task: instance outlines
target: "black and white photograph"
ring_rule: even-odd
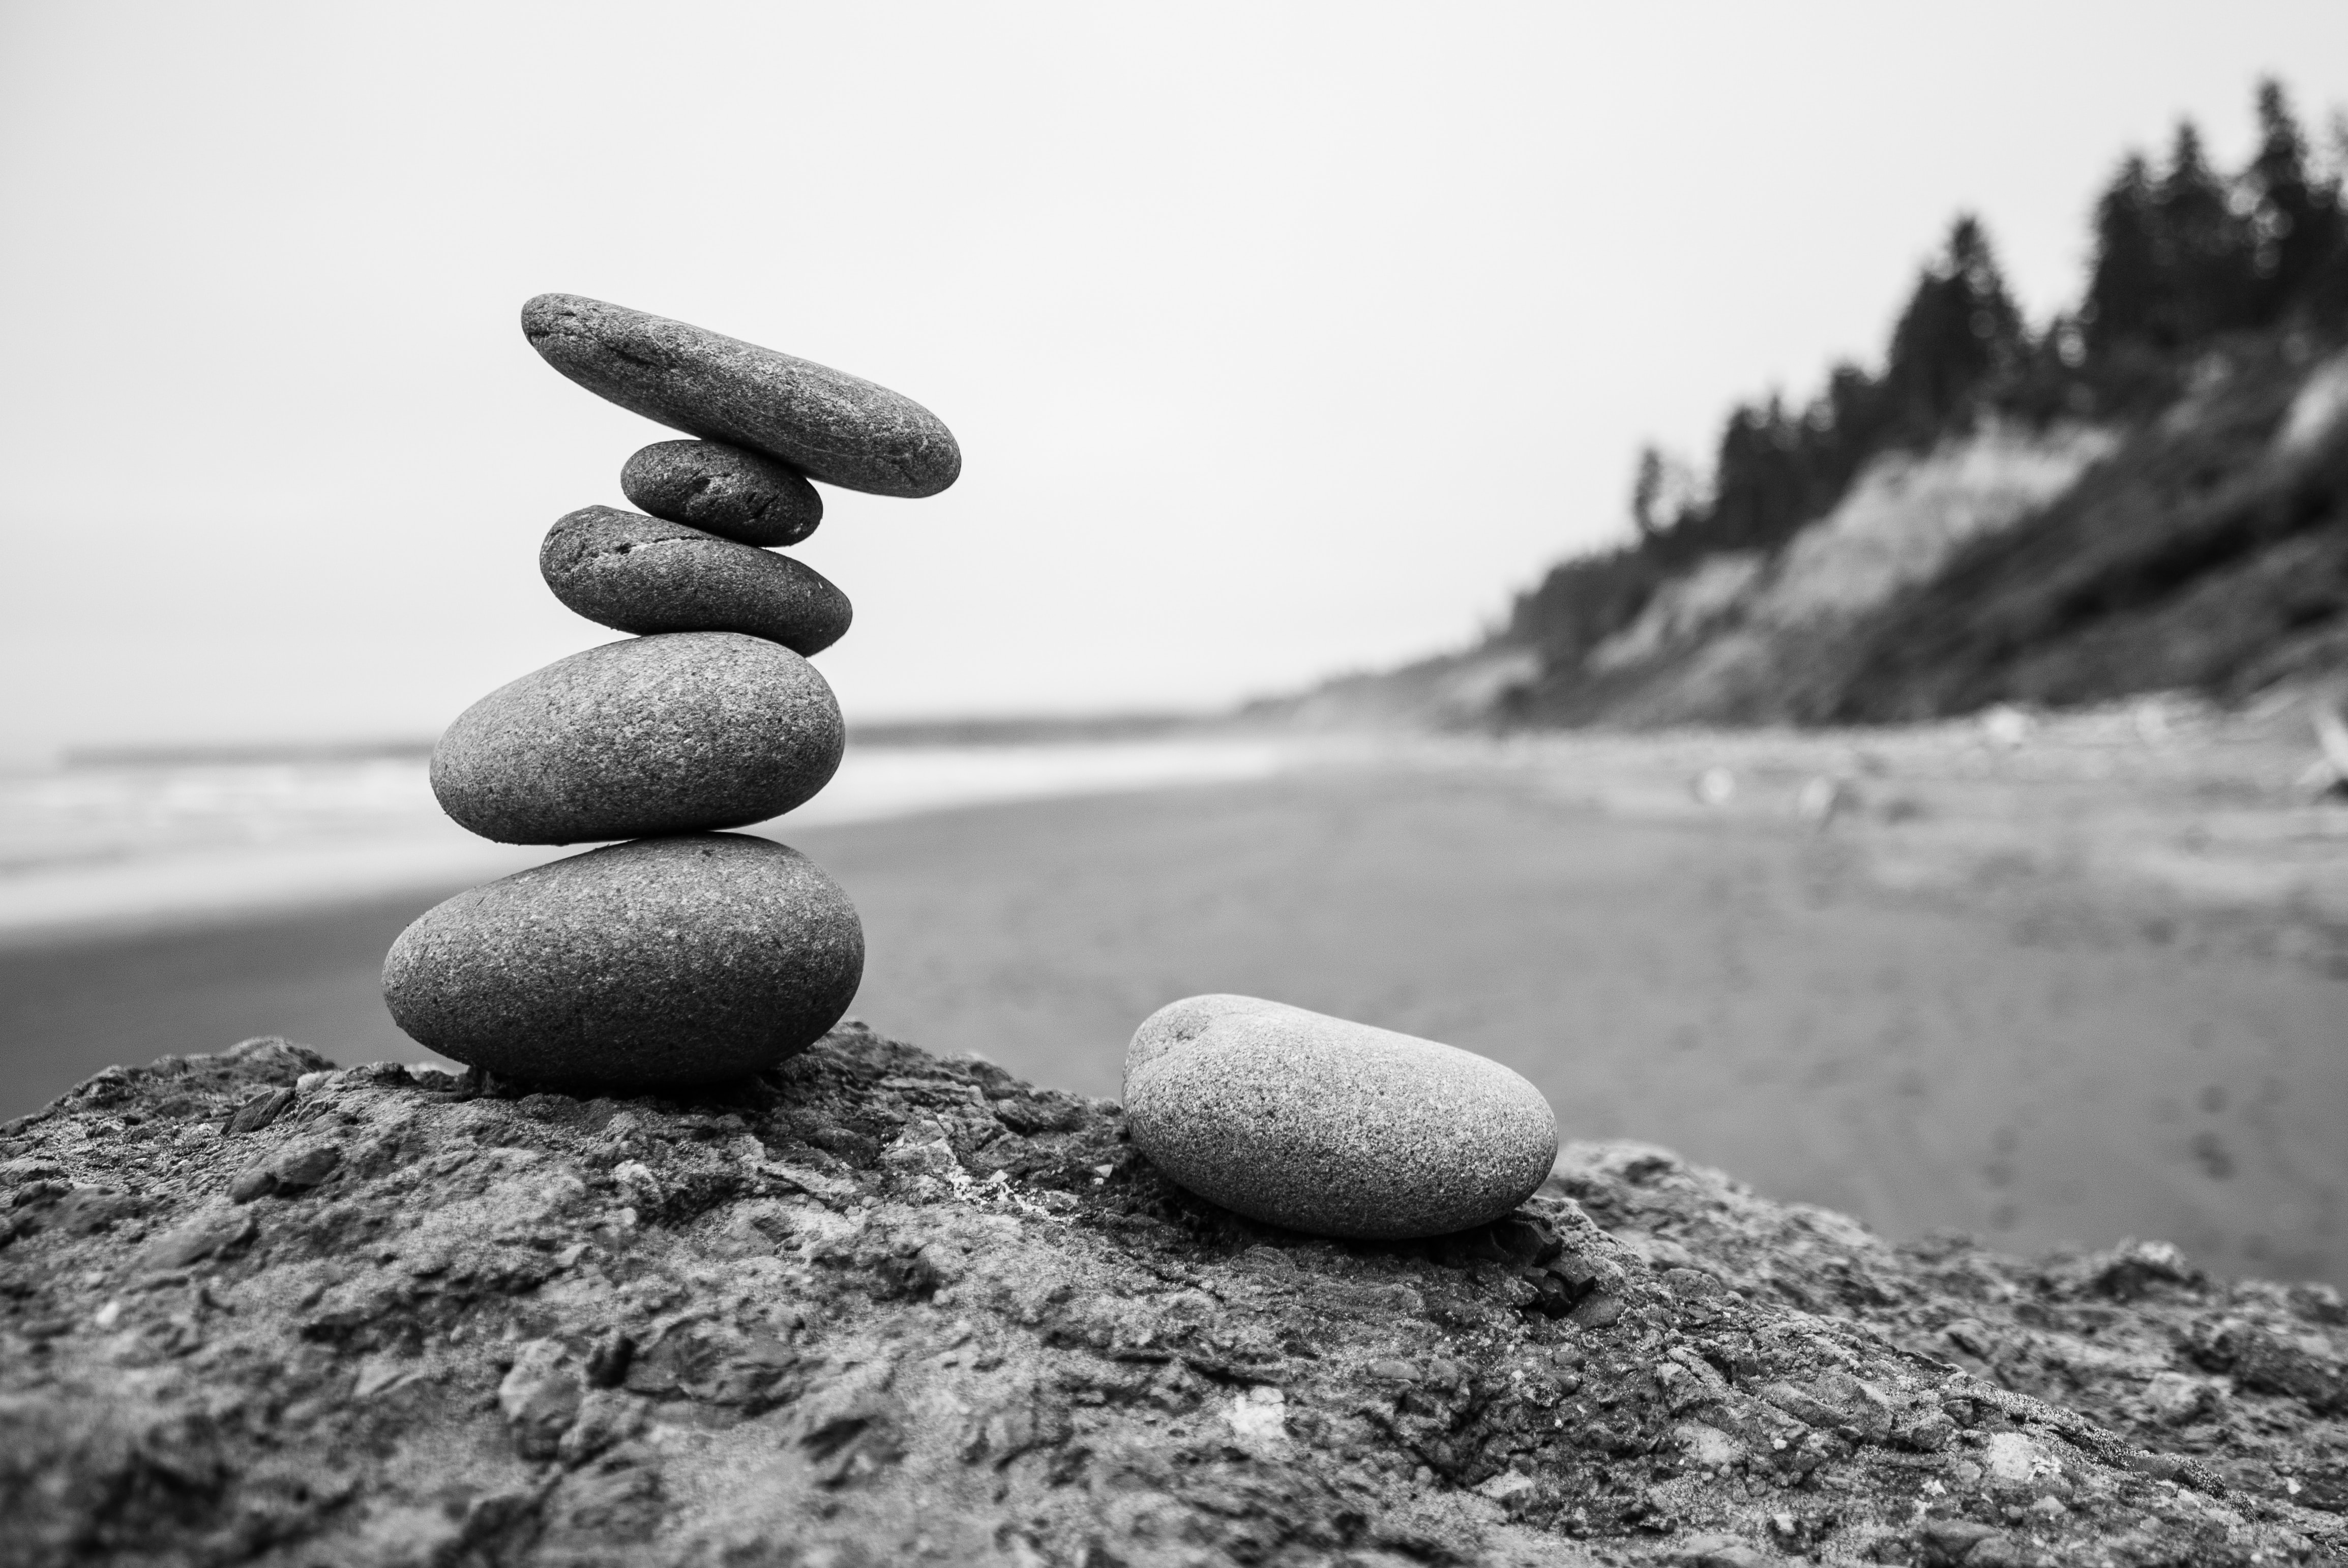
[[[813,0],[0,0],[0,1568],[2312,1568],[2348,1562],[2348,11],[2339,0],[1984,0],[1975,5]]]

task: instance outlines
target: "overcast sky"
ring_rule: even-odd
[[[2091,196],[2127,146],[2160,144],[2188,112],[2230,164],[2248,147],[2253,77],[2281,72],[2311,121],[2348,99],[2348,5],[2311,4],[1848,5],[146,5],[0,3],[0,286],[11,324],[0,373],[0,631],[9,665],[0,748],[16,755],[68,741],[428,735],[495,685],[611,634],[562,611],[536,576],[538,540],[562,511],[612,502],[627,453],[666,432],[590,397],[537,360],[515,323],[532,293],[579,292],[704,325],[868,377],[923,401],[957,431],[966,461],[957,487],[923,502],[828,492],[828,521],[799,552],[853,597],[856,629],[819,660],[853,717],[1211,705],[1464,643],[1559,554],[1620,536],[1633,452],[1649,437],[1702,457],[1729,402],[1776,385],[1806,396],[1834,356],[1873,357],[1913,273],[1960,207],[1983,216],[2034,317],[2076,295]]]

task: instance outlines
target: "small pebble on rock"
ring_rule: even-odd
[[[1502,1065],[1452,1047],[1266,1000],[1211,994],[1170,1004],[1144,1020],[1126,1055],[1124,1102],[1134,1142],[1171,1181],[1247,1217],[1313,1233],[1358,1239],[1400,1239],[1441,1234],[1490,1222],[1518,1207],[1548,1176],[1557,1154],[1556,1119],[1537,1088]]]
[[[770,547],[795,544],[815,532],[823,512],[821,494],[793,469],[759,454],[717,442],[681,440],[652,444],[633,454],[623,468],[620,486],[629,500],[647,513],[749,544]]]
[[[673,521],[599,506],[575,511],[558,521],[546,537],[540,555],[541,573],[557,599],[582,616],[622,631],[640,634],[726,630],[766,638],[808,656],[837,642],[849,627],[853,613],[847,596],[821,574],[798,561]]]
[[[521,318],[525,335],[544,359],[573,381],[621,407],[689,434],[747,448],[788,464],[813,480],[870,493],[914,499],[941,492],[957,479],[962,459],[954,438],[935,415],[909,398],[852,376],[686,324],[582,296],[546,293],[525,303]]]
[[[239,1106],[226,1122],[223,1130],[227,1135],[239,1136],[257,1131],[268,1126],[294,1104],[296,1095],[291,1088],[279,1087],[252,1097]]]
[[[844,746],[844,725],[829,685],[799,655],[766,639],[729,631],[664,634],[603,645],[567,657],[492,692],[461,714],[434,748],[430,772],[433,792],[447,813],[469,830],[499,842],[560,844],[717,829],[755,823],[788,811],[815,795],[836,771]]]
[[[252,1239],[258,1228],[247,1214],[216,1210],[205,1211],[148,1243],[142,1260],[149,1268],[164,1270],[181,1268],[202,1259],[232,1252]],[[238,1196],[234,1201],[240,1203],[251,1201]]]
[[[341,1151],[333,1145],[310,1145],[278,1154],[272,1159],[245,1168],[232,1180],[228,1192],[238,1204],[274,1193],[291,1195],[320,1184],[340,1166]]]
[[[560,860],[458,894],[418,918],[395,943],[386,961],[383,993],[395,1021],[412,1037],[440,1055],[527,1081],[660,1088],[717,1081],[771,1068],[819,1039],[844,1013],[860,984],[864,952],[860,923],[843,891],[797,851],[761,838],[711,834],[638,841]]]

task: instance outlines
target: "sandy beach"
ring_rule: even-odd
[[[942,1053],[974,1049],[1040,1082],[1113,1096],[1132,1025],[1165,1000],[1204,990],[1251,991],[1454,1042],[1516,1066],[1548,1093],[1568,1137],[1637,1137],[1725,1168],[1773,1197],[1833,1205],[1896,1237],[1963,1228],[2018,1249],[2158,1235],[2219,1271],[2348,1281],[2348,810],[2294,801],[2288,745],[2156,745],[2108,725],[1999,751],[1956,729],[1863,738],[1753,736],[1426,747],[1254,779],[970,807],[789,832],[855,893],[871,954],[856,1016]],[[9,1046],[6,1114],[24,1112],[103,1065],[277,1032],[345,1059],[418,1059],[376,997],[381,952],[407,919],[450,888],[187,928],[18,944],[0,953],[0,1026]]]

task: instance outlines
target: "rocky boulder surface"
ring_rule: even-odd
[[[1757,1563],[1787,1558],[1923,1564],[2307,1563],[2348,1552],[2348,1311],[2331,1289],[2209,1280],[2165,1245],[2024,1263],[1953,1238],[1894,1248],[1835,1213],[1766,1202],[1726,1178],[1639,1145],[1580,1145],[1514,1216],[1432,1243],[1327,1243],[1249,1222],[1171,1188],[1130,1146],[1118,1107],[1035,1088],[977,1058],[941,1059],[850,1024],[752,1084],[688,1100],[583,1099],[386,1064],[346,1068],[279,1039],[99,1075],[0,1137],[0,1562],[371,1563]]]

